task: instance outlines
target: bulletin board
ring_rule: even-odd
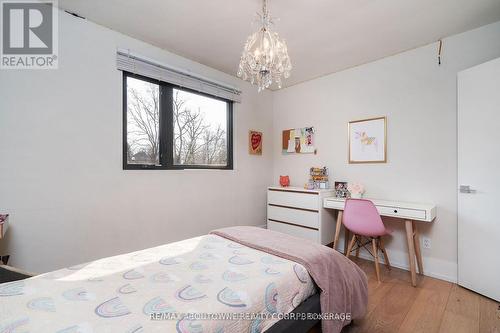
[[[315,132],[314,127],[304,127],[302,128],[290,129],[282,131],[282,152],[285,154],[316,154],[315,141]]]

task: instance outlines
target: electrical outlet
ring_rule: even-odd
[[[424,237],[423,236],[422,241],[423,248],[427,249],[431,249],[432,246],[431,239],[426,237]]]

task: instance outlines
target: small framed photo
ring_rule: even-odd
[[[335,193],[336,197],[341,198],[347,198],[349,197],[349,193],[347,187],[348,187],[348,183],[346,182],[337,181],[334,183],[335,189]]]
[[[379,118],[374,118],[352,121],[348,125],[348,137],[349,151],[348,155],[349,163],[387,163],[387,132],[387,121],[386,117],[377,117]]]
[[[258,131],[250,130],[249,133],[249,154],[254,155],[262,155],[262,143],[263,133]]]

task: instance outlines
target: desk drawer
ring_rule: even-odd
[[[268,219],[280,221],[318,229],[319,227],[319,213],[317,212],[303,210],[299,209],[287,208],[278,206],[268,205],[267,215]]]
[[[268,190],[268,203],[283,206],[293,207],[312,210],[318,211],[320,207],[319,208],[319,203],[320,199],[318,193],[311,193],[291,192],[275,190]]]
[[[288,234],[293,236],[310,240],[314,242],[319,243],[319,231],[307,228],[287,224],[268,220],[267,223],[267,228],[271,230]]]
[[[409,209],[397,207],[383,206],[377,206],[377,208],[380,214],[384,216],[391,216],[401,218],[415,219],[424,220],[426,219],[426,212],[425,210],[413,209]]]
[[[325,198],[323,202],[323,207],[326,208],[339,210],[343,210],[345,206],[345,201],[332,200],[328,198]]]

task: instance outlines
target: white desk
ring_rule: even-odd
[[[393,217],[401,219],[405,221],[405,225],[411,276],[412,285],[416,287],[416,270],[415,257],[416,259],[419,273],[423,275],[423,264],[420,247],[419,234],[415,222],[419,222],[430,223],[436,218],[436,206],[432,204],[424,204],[372,199],[368,199],[374,203],[381,216]],[[337,221],[333,245],[333,249],[337,246],[340,233],[340,229],[342,222],[342,217],[345,203],[345,199],[333,197],[324,198],[323,205],[324,208],[333,209],[338,211]],[[344,252],[347,252],[347,245],[349,237],[349,231],[345,229],[346,236]]]

